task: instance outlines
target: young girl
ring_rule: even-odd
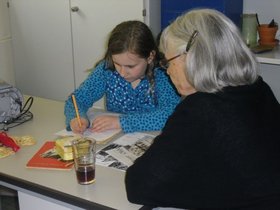
[[[104,57],[96,66],[85,81],[74,91],[81,118],[81,126],[78,122],[71,96],[66,100],[64,114],[65,112],[67,129],[77,133],[81,133],[90,126],[93,131],[100,132],[112,129],[121,128],[125,133],[129,132],[155,130],[159,130],[164,126],[167,119],[179,102],[180,97],[172,86],[166,73],[157,67],[159,54],[158,49],[153,36],[147,25],[139,21],[127,21],[121,23],[114,28],[110,35],[108,42],[107,51]],[[102,115],[95,118],[91,125],[86,114],[88,109],[92,107],[93,103],[105,96],[106,109],[111,112],[115,112],[120,114],[119,116],[111,115]]]

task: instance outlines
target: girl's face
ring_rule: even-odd
[[[182,54],[182,55],[174,59],[169,62],[169,66],[167,69],[167,73],[170,77],[177,90],[182,96],[186,96],[190,94],[195,92],[195,90],[189,83],[187,79],[187,76],[185,72],[186,64],[186,54]],[[172,52],[172,50],[165,52],[165,58],[168,59],[169,59],[177,55],[176,53]]]
[[[114,65],[118,73],[127,81],[131,83],[132,83],[141,79],[144,78],[147,66],[153,60],[153,56],[151,54],[149,58],[146,58],[148,59],[138,57],[138,55],[130,53],[131,52],[127,52],[119,54],[113,55],[112,54],[112,59],[114,63]]]

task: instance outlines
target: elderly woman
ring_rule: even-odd
[[[207,9],[196,9],[183,14],[164,30],[161,37],[160,46],[166,59],[160,63],[165,67],[172,81],[180,94],[184,96],[184,100],[177,106],[175,111],[169,118],[161,134],[155,138],[154,142],[147,152],[134,163],[127,171],[125,181],[128,199],[130,202],[156,207],[166,207],[204,209],[251,210],[275,210],[280,208],[280,106],[270,88],[258,74],[258,65],[255,58],[241,38],[238,28],[226,17],[218,11]]]

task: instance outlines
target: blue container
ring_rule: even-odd
[[[176,17],[180,15],[186,11],[191,9],[194,8],[208,8],[215,9],[223,13],[228,17],[240,28],[241,26],[241,15],[243,12],[243,0],[161,0],[161,29],[165,28],[169,23],[173,21]]]

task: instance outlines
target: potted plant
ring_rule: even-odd
[[[274,46],[278,45],[279,41],[280,40],[275,39],[276,34],[278,29],[278,24],[272,18],[272,21],[268,24],[259,24],[258,28],[259,38],[259,44],[261,45],[265,45]]]

